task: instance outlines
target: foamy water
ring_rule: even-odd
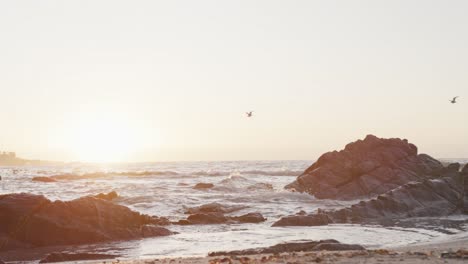
[[[0,174],[3,179],[0,183],[0,194],[25,192],[44,195],[50,199],[71,200],[82,196],[115,191],[121,196],[116,202],[142,213],[167,217],[172,220],[185,219],[184,208],[215,202],[227,205],[245,206],[245,208],[230,215],[239,215],[251,212],[261,212],[268,220],[261,224],[170,226],[170,230],[180,232],[174,236],[73,247],[74,251],[92,251],[118,254],[126,258],[144,258],[178,256],[204,256],[210,251],[232,250],[268,246],[283,242],[299,240],[336,239],[342,242],[360,244],[371,248],[399,246],[445,238],[450,239],[450,234],[464,233],[465,226],[455,225],[434,226],[434,219],[422,219],[419,226],[408,228],[392,228],[376,226],[342,225],[335,225],[319,227],[271,227],[271,224],[283,216],[296,213],[301,210],[311,212],[318,208],[328,209],[348,206],[354,202],[319,200],[309,195],[285,191],[283,187],[294,180],[312,161],[240,161],[236,162],[186,162],[134,164],[107,166],[72,164],[63,166],[23,167],[5,167],[0,169]],[[87,177],[79,179],[65,179],[52,183],[32,182],[32,177],[65,174],[81,175],[92,172],[107,172],[96,177]],[[216,186],[209,190],[193,190],[193,186],[199,182],[212,183]],[[467,219],[462,216],[444,219],[447,223],[456,222]],[[22,256],[32,257],[23,253]],[[34,255],[37,251],[30,251]]]

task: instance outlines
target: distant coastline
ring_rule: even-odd
[[[49,161],[39,160],[30,160],[17,157],[16,153],[14,152],[6,152],[2,151],[4,152],[0,152],[0,166],[23,166],[32,165],[36,166],[45,165],[50,165],[62,163],[60,162]]]

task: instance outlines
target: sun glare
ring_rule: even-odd
[[[110,116],[83,116],[74,123],[71,139],[70,147],[73,154],[79,161],[107,163],[108,162],[119,162],[127,160],[132,153],[136,150],[136,140],[137,136],[134,128],[129,121],[122,117]]]

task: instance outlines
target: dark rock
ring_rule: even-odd
[[[215,203],[211,203],[199,206],[198,207],[186,208],[185,213],[186,214],[208,213],[220,213],[224,214],[226,213],[230,213],[247,208],[247,206],[240,206],[234,205],[232,206],[224,205],[214,202]]]
[[[200,183],[196,184],[193,188],[194,189],[209,189],[214,187],[214,184],[210,183]]]
[[[461,201],[463,187],[456,178],[450,177],[443,177],[445,178],[428,180],[420,182],[411,182],[370,200],[360,202],[349,207],[338,210],[324,211],[320,209],[318,213],[307,216],[311,218],[309,225],[304,216],[299,216],[295,215],[282,218],[273,225],[275,226],[316,225],[334,223],[360,223],[375,222],[380,223],[393,219],[398,219],[412,217],[433,217],[446,216],[463,212],[468,209],[468,197],[464,196],[464,205]],[[320,221],[312,221],[317,218]],[[464,208],[460,208],[461,204]]]
[[[461,171],[461,174],[467,176],[468,176],[468,163],[466,164],[465,165]]]
[[[70,201],[50,201],[41,195],[37,195],[21,193],[17,194],[0,195],[0,244],[3,245],[0,250],[17,249],[28,247],[95,243],[107,241],[137,239],[142,237],[168,235],[170,231],[159,228],[148,227],[166,222],[167,219],[143,215],[126,207],[92,197],[85,197]]]
[[[231,217],[229,218],[240,223],[260,223],[266,221],[267,219],[263,217],[263,215],[259,213],[249,213],[244,215],[235,217]]]
[[[110,201],[115,199],[119,197],[117,193],[118,192],[113,191],[111,192],[107,193],[109,194],[101,193],[99,194],[92,197],[94,197],[100,199],[106,200]]]
[[[101,254],[79,253],[51,253],[44,258],[38,263],[51,263],[68,261],[89,260],[98,260],[109,259],[113,259],[120,256],[115,255]]]
[[[419,181],[439,177],[445,168],[441,163],[427,155],[417,153],[417,147],[406,140],[396,138],[384,139],[369,135],[363,140],[359,140],[346,146],[344,150],[325,153],[310,167],[292,183],[286,186],[286,188],[309,193],[320,199],[328,199],[349,200],[374,197],[396,188],[411,181]]]
[[[180,220],[173,224],[184,225],[188,225],[211,224],[215,224],[248,223],[259,223],[267,220],[259,213],[249,213],[244,215],[238,216],[226,216],[221,213],[213,212],[215,213],[199,213],[190,215],[186,220]]]
[[[49,177],[45,177],[39,176],[41,177],[36,177],[32,178],[32,181],[41,182],[58,182],[54,179]]]
[[[197,214],[193,214],[188,217],[186,220],[192,224],[219,224],[226,223],[228,220],[223,214],[219,213],[209,213],[203,214],[205,213],[201,213]]]
[[[443,175],[446,177],[458,177],[460,174],[460,169],[461,165],[458,163],[451,163],[443,169],[442,174]]]
[[[273,227],[288,226],[318,226],[327,225],[332,222],[328,215],[324,214],[318,214],[314,215],[297,215],[284,217],[279,220],[272,225]]]
[[[448,166],[446,166],[445,170],[448,172],[457,172],[459,171],[461,166],[460,163],[453,163],[449,164]]]
[[[207,254],[211,257],[218,256],[234,256],[243,255],[266,254],[278,254],[286,252],[298,252],[315,251],[326,250],[330,251],[349,250],[366,250],[362,246],[356,245],[341,244],[341,243],[335,240],[322,240],[320,241],[313,241],[301,242],[285,243],[279,244],[269,247],[252,249],[231,251],[225,252],[214,252]]]

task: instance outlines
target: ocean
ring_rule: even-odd
[[[59,166],[19,167],[0,167],[0,194],[25,192],[43,195],[52,200],[70,200],[84,196],[115,191],[121,196],[113,201],[145,214],[167,217],[174,221],[187,218],[184,212],[186,208],[215,202],[225,205],[234,205],[244,208],[229,215],[239,215],[252,212],[259,212],[267,218],[266,222],[258,224],[239,224],[172,226],[167,228],[180,234],[138,240],[59,248],[63,250],[116,254],[121,255],[121,259],[138,259],[167,257],[204,256],[211,251],[234,250],[270,246],[283,242],[306,240],[335,239],[345,243],[360,244],[368,248],[395,247],[431,241],[435,239],[448,239],[452,236],[466,234],[468,226],[455,224],[468,216],[454,216],[443,219],[432,219],[428,218],[412,220],[415,224],[404,227],[395,227],[364,225],[333,225],[317,227],[270,227],[280,217],[296,213],[300,211],[313,212],[318,208],[327,209],[341,208],[353,204],[357,201],[319,200],[310,195],[284,190],[284,186],[292,181],[314,162],[310,161],[220,161],[218,162],[176,162],[103,165],[73,163]],[[57,247],[21,251],[17,260],[33,260],[45,252],[57,251]],[[46,183],[32,181],[32,177],[66,175],[56,182]],[[213,183],[215,187],[208,190],[196,190],[192,187],[198,183]]]

